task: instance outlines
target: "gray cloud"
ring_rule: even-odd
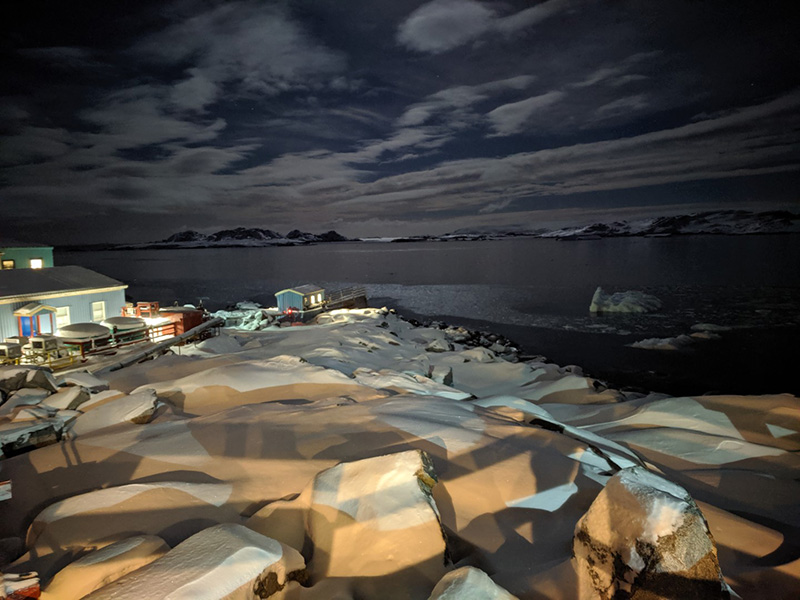
[[[549,0],[527,9],[505,16],[501,16],[478,0],[433,0],[411,13],[398,29],[397,38],[399,43],[413,50],[435,54],[451,50],[488,34],[497,33],[510,34],[539,23],[564,11],[572,4],[572,0]]]
[[[540,95],[516,102],[503,105],[491,111],[487,115],[497,135],[510,135],[520,132],[528,120],[534,113],[559,101],[566,95],[563,91],[555,90]]]

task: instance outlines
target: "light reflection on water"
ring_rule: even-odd
[[[686,333],[693,323],[707,323],[735,327],[765,327],[798,324],[800,300],[800,236],[796,235],[739,237],[699,236],[676,238],[621,238],[569,243],[537,239],[517,239],[498,241],[396,244],[388,243],[348,243],[287,247],[56,253],[57,264],[79,264],[129,283],[129,295],[138,300],[158,300],[166,304],[203,301],[212,310],[245,299],[272,306],[275,291],[310,281],[330,289],[357,284],[366,286],[370,297],[385,300],[419,314],[452,316],[520,326],[599,333],[666,336]],[[645,315],[615,314],[592,317],[587,310],[593,293],[598,284],[608,292],[639,290],[662,299],[662,311]]]

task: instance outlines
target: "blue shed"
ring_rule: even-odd
[[[44,333],[55,333],[58,328],[71,323],[100,322],[107,317],[120,315],[125,302],[124,290],[129,286],[114,279],[79,266],[65,266],[37,269],[18,269],[0,270],[0,340],[19,335],[29,336]]]
[[[322,308],[325,298],[325,290],[318,286],[311,284],[306,284],[297,287],[285,289],[275,293],[279,309],[284,313],[290,310],[297,311],[308,311]]]

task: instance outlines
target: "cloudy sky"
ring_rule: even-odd
[[[368,0],[204,1],[10,0],[0,26],[0,235],[55,243],[153,240],[187,228],[208,232],[238,226],[319,232],[333,228],[347,235],[438,233],[469,226],[519,224],[534,227],[721,208],[800,207],[800,49],[796,1],[632,0]]]

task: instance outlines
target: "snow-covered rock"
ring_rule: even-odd
[[[686,490],[640,467],[632,467],[621,471],[611,478],[576,526],[573,544],[574,562],[580,583],[580,597],[584,599],[635,598],[702,600],[727,597],[714,544],[705,518]]]
[[[0,367],[0,391],[7,395],[14,391],[24,388],[40,388],[53,392],[57,392],[57,385],[51,371],[41,367],[25,366],[7,366],[5,367]]]
[[[46,417],[41,419],[39,415],[35,415],[30,419],[26,419],[0,424],[0,458],[32,449],[55,443],[61,439],[65,421],[55,417]]]
[[[437,382],[427,377],[413,373],[399,373],[390,369],[382,369],[378,372],[365,368],[358,368],[353,373],[353,377],[359,384],[377,389],[395,388],[415,395],[429,395],[456,400],[466,400],[473,396],[469,393],[460,391],[442,383]]]
[[[11,393],[7,400],[0,407],[0,417],[10,414],[19,406],[30,406],[38,404],[50,395],[50,391],[39,388],[23,388]]]
[[[155,412],[158,403],[158,399],[154,391],[146,388],[130,395],[119,397],[102,404],[91,405],[85,412],[76,419],[70,430],[71,435],[79,436],[124,422],[139,424],[147,423]]]
[[[41,405],[53,408],[59,410],[66,409],[73,410],[79,408],[82,404],[90,399],[90,393],[85,389],[78,386],[71,386],[60,390],[41,401]]]
[[[426,346],[425,350],[428,352],[447,352],[453,350],[453,346],[447,340],[439,338],[430,341],[430,343]]]
[[[65,385],[80,386],[88,390],[93,393],[108,390],[108,382],[88,372],[73,372],[57,378],[60,385]]]
[[[152,535],[141,535],[121,540],[87,554],[60,570],[43,590],[41,600],[79,600],[94,591],[120,578],[130,572],[140,568],[163,556],[170,549],[162,538]]]
[[[238,524],[225,523],[205,529],[185,540],[163,556],[143,568],[129,574],[87,596],[87,600],[141,600],[145,598],[168,598],[172,600],[249,600],[253,598],[270,598],[277,600],[287,597],[282,591],[290,581],[305,579],[304,560],[298,551]]]
[[[430,368],[429,375],[432,380],[442,385],[449,386],[453,386],[453,371],[452,367],[443,365],[432,365]]]
[[[238,512],[225,504],[231,497],[232,486],[228,484],[198,484],[170,481],[130,484],[96,490],[69,497],[51,504],[39,513],[29,527],[26,543],[29,553],[14,564],[25,570],[30,559],[36,559],[37,569],[45,580],[54,575],[66,555],[82,551],[86,548],[97,548],[137,535],[159,535],[169,543],[176,543],[204,527],[221,522],[236,521]]]
[[[512,595],[492,581],[488,575],[479,569],[467,566],[455,570],[445,575],[436,585],[428,600],[516,600],[516,597]]]
[[[309,568],[313,578],[342,577],[352,578],[356,595],[368,598],[406,598],[425,597],[445,573],[445,540],[431,491],[437,480],[430,458],[422,451],[414,450],[341,464],[318,474],[312,485],[308,530],[314,545],[314,554]]]
[[[618,292],[610,295],[605,292],[602,287],[598,287],[593,296],[589,309],[590,313],[604,313],[608,312],[629,313],[644,313],[656,311],[660,309],[662,304],[658,298],[640,291],[632,291]]]

